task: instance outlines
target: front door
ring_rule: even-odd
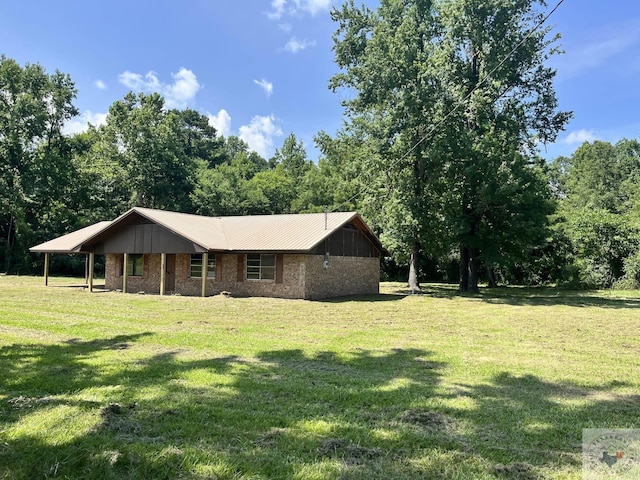
[[[165,287],[166,291],[171,292],[175,292],[175,276],[176,254],[166,254],[166,282]]]

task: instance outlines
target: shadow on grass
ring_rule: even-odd
[[[301,477],[359,479],[414,478],[536,478],[539,467],[568,466],[577,470],[582,425],[632,426],[637,398],[612,396],[568,406],[559,400],[589,400],[594,392],[576,386],[547,383],[534,376],[516,377],[504,371],[486,385],[453,385],[441,383],[447,364],[434,360],[429,351],[413,349],[371,351],[356,349],[341,355],[328,350],[309,355],[299,349],[266,351],[251,359],[232,356],[182,360],[179,351],[160,352],[151,356],[132,355],[142,334],[90,342],[74,341],[59,345],[14,345],[0,349],[0,366],[4,375],[0,381],[0,478],[25,479],[48,478],[119,479],[167,478],[270,479]],[[61,409],[67,416],[43,432],[20,429],[26,422],[44,422]],[[97,357],[109,360],[91,368]],[[72,427],[74,420],[91,424]],[[96,402],[97,393],[108,401]]]
[[[533,288],[505,287],[496,289],[483,289],[478,297],[486,303],[533,306],[556,306],[591,307],[622,309],[633,309],[640,308],[640,298],[614,298],[600,295],[595,291],[582,291],[548,288]]]
[[[597,291],[581,290],[572,290],[563,288],[541,287],[513,287],[509,286],[493,288],[481,287],[479,293],[475,294],[458,292],[456,284],[423,284],[421,295],[444,299],[452,299],[462,297],[476,299],[488,303],[521,306],[560,306],[614,308],[619,309],[640,308],[640,292],[637,298],[615,298],[601,294]],[[411,294],[407,288],[397,287],[389,290],[392,297],[398,296],[402,298]]]
[[[326,303],[336,303],[334,304],[355,302],[362,303],[368,303],[387,302],[398,301],[403,299],[408,295],[391,293],[383,293],[379,294],[357,295],[334,297],[316,300],[317,302]]]

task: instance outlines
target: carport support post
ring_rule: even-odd
[[[90,253],[89,254],[89,267],[88,284],[89,292],[93,292],[93,288],[94,266],[94,253],[92,252]]]
[[[201,275],[202,279],[201,288],[201,296],[204,297],[206,296],[206,283],[208,276],[208,252],[204,252],[202,256],[202,271]]]
[[[160,291],[160,295],[165,295],[166,277],[166,253],[161,253],[161,266]]]
[[[123,256],[123,268],[122,291],[123,293],[127,293],[128,270],[128,253],[124,253]]]
[[[45,253],[44,264],[44,276],[45,286],[48,286],[49,270],[49,253]]]

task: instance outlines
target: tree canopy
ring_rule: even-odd
[[[371,152],[361,165],[376,187],[362,193],[380,199],[381,222],[386,233],[394,232],[396,246],[411,252],[410,285],[418,290],[417,274],[419,253],[424,247],[430,255],[441,255],[443,246],[459,245],[461,291],[477,290],[479,265],[492,266],[537,246],[545,237],[546,214],[550,212],[549,194],[543,175],[535,168],[535,143],[553,141],[571,115],[558,111],[552,83],[555,72],[544,64],[554,52],[554,39],[547,39],[549,30],[538,28],[543,18],[534,0],[477,2],[470,0],[382,0],[378,10],[356,6],[352,0],[331,12],[338,26],[334,39],[335,60],[342,71],[333,77],[329,85],[334,89],[344,88],[355,93],[343,103],[348,120],[344,134],[361,138]]]

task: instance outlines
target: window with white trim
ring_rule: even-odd
[[[190,263],[190,278],[202,278],[203,262],[203,254],[191,254]],[[208,259],[207,272],[207,279],[215,279],[216,269],[216,259],[215,255],[209,255]]]
[[[246,276],[247,280],[275,280],[276,260],[275,254],[247,254],[246,259]]]
[[[127,254],[127,276],[143,276],[144,262],[144,254]]]

